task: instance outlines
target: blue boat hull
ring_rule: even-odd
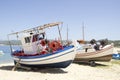
[[[32,65],[20,64],[22,66],[33,68],[43,68],[47,67],[52,68],[65,68],[70,65],[70,62],[71,64],[73,60],[68,60],[70,61],[66,61],[52,64],[48,64],[36,65]],[[16,64],[16,61],[13,62]]]
[[[116,59],[120,60],[120,54],[113,54],[112,58],[115,59]]]

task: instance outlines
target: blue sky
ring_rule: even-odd
[[[68,25],[69,31],[69,39],[82,39],[82,24],[84,21],[85,35],[85,40],[98,39],[96,40],[101,39],[107,38],[110,40],[120,40],[120,35],[119,37],[120,31],[120,0],[0,0],[0,40],[6,40],[7,38],[7,34],[8,34],[14,31],[14,32],[23,30],[31,28],[48,23],[61,21],[65,24],[63,24],[62,33],[64,39],[66,39],[66,29]],[[56,31],[53,32],[56,33]]]

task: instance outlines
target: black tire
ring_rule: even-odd
[[[95,67],[93,66],[97,66],[96,65],[95,61],[89,61],[90,66]]]

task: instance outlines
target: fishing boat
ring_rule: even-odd
[[[74,59],[75,55],[74,50],[75,52],[75,48],[74,45],[71,44],[67,45],[63,44],[62,39],[61,32],[59,26],[60,24],[61,26],[62,22],[57,22],[53,23],[45,24],[44,25],[36,27],[31,29],[25,30],[22,31],[9,34],[8,33],[8,38],[10,45],[12,56],[14,60],[15,66],[18,62],[20,66],[23,66],[33,68],[49,67],[54,68],[64,68],[70,65]],[[20,40],[22,44],[21,46],[22,46],[20,50],[14,50],[14,52],[12,46],[10,42],[10,36],[12,35],[17,35],[17,39],[18,37],[18,35],[22,35],[22,37],[20,37]],[[59,27],[58,28],[59,38],[54,40],[55,39],[47,39],[45,29],[51,30],[49,29],[55,26]],[[48,37],[50,35],[49,33]],[[24,34],[26,35],[23,35]]]
[[[113,44],[110,44],[106,45],[100,49],[98,50],[93,49],[95,48],[90,47],[90,45],[85,46],[84,44],[84,48],[83,46],[81,50],[79,46],[79,48],[77,48],[75,59],[74,62],[88,62],[91,66],[95,66],[95,61],[105,61],[103,62],[107,61],[110,61],[112,59],[113,51],[113,47],[114,49]]]

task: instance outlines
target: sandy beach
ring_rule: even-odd
[[[69,66],[66,68],[61,68],[63,69],[57,68],[47,68],[36,70],[27,70],[19,68],[16,69],[16,71],[12,71],[12,69],[14,65],[13,63],[5,64],[0,64],[0,80],[120,80],[120,61],[118,60],[112,60],[109,62],[102,62],[96,63],[98,64],[94,67],[92,67],[87,64],[79,63],[79,64],[77,63],[73,63]]]

